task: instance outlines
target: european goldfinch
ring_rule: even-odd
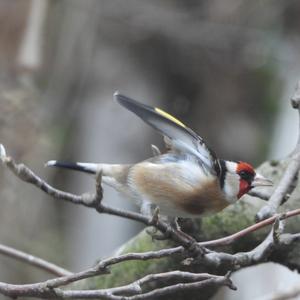
[[[136,202],[141,206],[142,212],[149,213],[153,207],[158,207],[161,214],[172,217],[197,217],[209,213],[216,213],[235,202],[254,187],[272,185],[271,181],[256,173],[253,167],[249,164],[241,161],[236,162],[219,159],[215,154],[206,144],[203,139],[177,119],[159,108],[149,106],[138,102],[116,92],[113,96],[120,104],[135,114],[165,137],[167,151],[146,160],[135,164],[114,164],[92,163],[69,163],[50,160],[46,165],[71,169],[93,174],[102,173],[102,181]]]

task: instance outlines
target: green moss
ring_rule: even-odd
[[[202,218],[202,224],[201,229],[204,235],[209,232],[209,237],[213,236],[217,238],[230,234],[236,231],[240,228],[245,226],[245,227],[252,223],[254,219],[246,215],[246,217],[243,213],[248,208],[244,207],[248,205],[241,201],[232,207],[228,207],[223,211],[217,214]],[[241,215],[241,218],[236,218],[237,213]]]
[[[174,258],[162,258],[157,260],[139,261],[138,260],[128,261],[111,267],[111,272],[109,275],[97,277],[90,280],[85,280],[85,287],[92,288],[105,288],[128,284],[129,283],[139,278],[151,273],[157,273],[165,271],[169,269],[175,269],[180,267],[179,262]],[[119,250],[117,254],[123,254],[133,252],[144,252],[153,250],[157,250],[173,246],[166,242],[158,241],[153,241],[151,237],[144,230],[139,234],[128,242]]]

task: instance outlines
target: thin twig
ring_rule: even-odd
[[[286,194],[292,192],[291,187],[295,188],[295,185],[292,184],[295,179],[300,168],[300,152],[296,152],[293,156],[286,169],[286,170],[274,192],[270,198],[267,205],[265,206],[257,213],[256,218],[258,220],[262,220],[276,213],[277,209],[282,203]]]
[[[283,220],[298,215],[300,215],[300,209],[294,209],[296,210],[289,211],[283,214],[277,214],[273,216],[252,225],[235,233],[225,237],[213,240],[201,242],[198,243],[199,245],[204,247],[221,246],[227,245],[243,237],[248,234],[258,230],[274,223],[277,218],[279,217]]]
[[[33,172],[30,168],[23,164],[16,164],[12,158],[6,155],[5,149],[2,144],[0,147],[0,158],[2,161],[17,177],[26,182],[34,185],[47,194],[58,200],[62,200],[92,208],[93,208],[98,212],[117,216],[137,221],[147,226],[154,226],[163,233],[167,233],[173,241],[178,243],[188,249],[193,248],[195,251],[197,245],[196,240],[190,236],[182,234],[168,224],[159,219],[154,224],[152,218],[139,213],[122,210],[108,206],[102,203],[102,189],[99,180],[101,180],[101,175],[97,177],[96,194],[87,194],[77,195],[69,193],[56,189],[47,183]]]
[[[237,270],[243,267],[253,265],[265,260],[270,254],[276,246],[279,247],[281,246],[280,239],[273,240],[275,235],[274,232],[278,229],[273,225],[272,229],[268,235],[257,247],[250,251],[233,254],[224,253],[218,252],[212,252],[205,255],[206,257],[205,263],[214,268],[222,267],[226,266],[232,270]],[[281,226],[278,235],[283,230],[283,226]],[[280,222],[279,217],[275,218]],[[289,241],[292,242],[292,240]]]
[[[0,244],[0,254],[5,255],[18,260],[26,263],[36,267],[54,275],[61,276],[67,276],[72,274],[72,272],[40,258],[8,246]]]
[[[115,257],[108,258],[103,260],[99,262],[93,267],[81,272],[67,276],[54,279],[49,279],[51,280],[46,281],[47,286],[53,288],[69,284],[76,281],[95,276],[108,273],[108,267],[112,265],[120,263],[125,261],[136,260],[147,260],[158,259],[169,256],[173,255],[183,253],[184,249],[183,247],[177,248],[164,249],[156,251],[152,251],[140,253],[131,253],[125,254]]]
[[[152,297],[172,293],[173,287],[175,292],[177,291],[194,290],[213,285],[218,286],[224,285],[234,289],[236,289],[228,276],[218,276],[205,273],[201,274],[187,272],[174,271],[170,272],[147,275],[142,278],[137,280],[133,283],[115,288],[96,290],[64,290],[57,288],[50,287],[47,282],[43,282],[32,284],[14,285],[16,284],[8,284],[0,282],[0,293],[7,296],[15,298],[21,296],[25,297],[46,298],[53,298],[76,299],[82,298],[91,299],[97,299],[97,298],[113,300],[136,299],[154,299]],[[143,289],[142,286],[150,282],[157,281],[166,282],[172,280],[180,280],[184,282],[188,281],[196,284],[186,283],[182,283],[161,288],[156,289],[150,292],[143,293]],[[121,293],[126,294],[133,294],[137,296],[117,296]]]
[[[292,107],[298,110],[299,118],[299,123],[298,138],[297,143],[294,150],[290,155],[291,159],[285,172],[281,180],[269,201],[268,200],[268,205],[264,206],[256,215],[257,220],[261,220],[266,218],[276,213],[277,209],[281,205],[285,202],[284,198],[286,194],[291,194],[295,187],[292,183],[297,177],[300,167],[300,80],[297,84],[294,95],[291,97],[291,101]]]
[[[60,298],[69,299],[97,299],[122,300],[153,299],[156,297],[183,291],[196,290],[209,286],[227,286],[232,289],[236,289],[229,277],[230,276],[219,276],[207,274],[208,273],[202,274],[176,271],[177,272],[170,272],[148,275],[128,285],[115,288],[98,290],[71,290],[53,289],[42,283],[28,284],[19,285],[15,284],[7,284],[0,282],[0,293],[9,297],[17,298],[21,296],[26,297],[53,298],[54,299]],[[166,282],[173,280],[179,280],[183,281],[182,283],[171,285],[153,290],[149,292],[143,293],[141,286],[152,281],[160,281],[162,280]],[[116,294],[125,293],[136,294],[132,296],[120,296]],[[193,281],[191,282],[185,283],[185,281]]]
[[[293,182],[297,179],[297,175],[299,171],[300,167],[300,80],[297,84],[294,95],[291,97],[291,101],[292,107],[298,110],[299,117],[299,121],[298,140],[294,150],[290,156],[290,161],[283,176],[282,177],[278,185],[269,200],[267,205],[261,208],[259,212],[257,213],[256,218],[259,221],[269,217],[275,214],[280,205],[282,205],[287,199],[285,198],[287,194],[291,194],[296,186]]]
[[[272,195],[263,191],[254,190],[250,190],[247,194],[253,197],[256,197],[266,201],[268,201],[271,196]]]
[[[161,288],[156,289],[150,292],[140,295],[133,296],[128,299],[133,300],[139,300],[154,299],[158,297],[176,293],[202,289],[203,288],[209,286],[227,286],[233,290],[236,290],[236,288],[232,283],[229,278],[225,277],[221,278],[212,278],[197,282],[189,283],[182,283],[176,284]]]

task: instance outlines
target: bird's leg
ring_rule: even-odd
[[[173,229],[177,231],[181,231],[180,225],[179,225],[178,221],[178,217],[167,217],[167,219],[170,225]]]
[[[192,242],[194,241],[194,238],[187,233],[182,230],[180,224],[178,222],[179,218],[177,217],[168,217],[168,220],[170,224],[170,227],[173,229],[180,235],[186,239]]]
[[[179,222],[181,230],[182,231],[187,234],[191,236],[195,239],[197,240],[201,240],[201,234],[198,233],[201,232],[201,218],[196,219],[192,218],[179,218]]]
[[[142,214],[151,217],[150,224],[155,225],[157,222],[159,218],[159,207],[147,201],[143,201],[143,202],[140,209]],[[154,227],[151,229],[146,229],[146,232],[154,239],[158,236],[157,232],[158,230]]]
[[[155,223],[156,225],[159,219],[159,207],[157,206],[156,205],[153,211],[151,222],[151,223],[155,225]]]
[[[178,218],[176,217],[171,217],[169,216],[165,218],[169,224],[169,225],[165,232],[163,233],[156,233],[158,232],[157,228],[147,229],[146,232],[153,238],[151,239],[162,240],[166,240],[170,238],[170,234],[172,230],[174,230],[179,234],[188,240],[189,240],[193,239],[187,234],[182,231],[179,224],[178,223]],[[148,216],[151,216],[151,219],[150,224],[155,225],[159,219],[159,207],[147,201],[143,201],[142,205],[141,206],[141,213]]]
[[[169,225],[164,233],[157,234],[157,230],[155,227],[152,231],[148,230],[147,233],[153,238],[151,239],[162,240],[166,240],[170,238],[171,233],[172,229],[174,232],[174,230],[179,234],[183,236],[187,239],[191,238],[188,235],[181,231],[181,229],[178,223],[178,218],[176,217],[168,217],[170,216],[166,217],[166,220]],[[157,223],[159,213],[159,209],[157,206],[154,210],[151,223],[152,223],[154,226],[156,221]]]
[[[156,207],[155,205],[148,201],[143,201],[140,208],[141,213],[146,216],[153,216],[154,214],[155,209]]]
[[[171,217],[169,216],[165,218],[168,223],[169,224],[167,229],[165,233],[158,235],[155,236],[155,239],[160,240],[166,240],[170,238],[171,231],[174,230],[180,234],[186,235],[181,231],[180,226],[178,223],[178,218],[176,217]]]
[[[153,211],[152,218],[151,216],[150,224],[151,224],[155,226],[157,223],[159,219],[159,207],[156,206]],[[156,232],[158,231],[156,227],[151,228],[153,229],[147,229],[146,231],[152,238],[153,239],[160,239],[157,237],[161,236]]]
[[[177,233],[187,240],[189,245],[187,249],[191,254],[192,257],[200,257],[204,255],[205,253],[205,248],[201,247],[193,237],[183,231],[182,230],[178,222],[179,217],[168,217],[169,223],[170,223],[170,227],[174,229]]]
[[[154,225],[157,224],[157,223],[159,219],[159,207],[153,204],[148,202],[144,202],[141,207],[141,212],[144,214],[151,215],[151,219],[150,224]],[[171,225],[168,227],[165,233],[157,233],[158,230],[155,227],[152,229],[147,229],[146,231],[151,237],[154,241],[154,239],[159,240],[165,240],[170,238],[170,231],[175,228]],[[178,226],[178,224],[176,223],[177,225],[175,226]]]

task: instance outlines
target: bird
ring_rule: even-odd
[[[241,161],[233,161],[220,159],[201,137],[175,117],[159,108],[143,104],[116,91],[113,96],[117,102],[140,118],[164,137],[166,149],[162,154],[157,147],[153,146],[155,155],[143,161],[132,164],[113,164],[77,162],[73,163],[53,160],[47,162],[45,166],[63,168],[75,170],[95,175],[102,174],[102,182],[116,190],[139,205],[143,214],[151,215],[154,209],[159,209],[159,214],[172,218],[194,218],[220,212],[226,207],[236,202],[253,188],[263,186],[272,186],[272,181],[257,173],[251,164]]]

